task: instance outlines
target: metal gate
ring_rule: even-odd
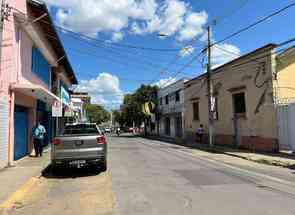
[[[17,160],[27,155],[28,153],[28,118],[27,109],[23,107],[19,106],[17,106],[15,107],[14,118],[14,160]]]
[[[278,106],[277,111],[278,128],[279,132],[279,143],[280,149],[283,149],[295,151],[295,102],[291,104]]]
[[[4,99],[0,99],[0,169],[8,164],[8,134],[9,110],[8,106],[9,108],[8,102]]]

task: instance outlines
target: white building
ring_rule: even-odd
[[[80,98],[71,98],[71,104],[74,111],[75,117],[78,122],[82,122],[87,121],[86,112],[84,106],[84,101]]]
[[[158,102],[159,122],[158,127],[159,125],[159,135],[162,136],[176,138],[183,138],[184,130],[183,131],[184,125],[184,83],[187,81],[184,79],[182,79],[165,87],[160,89],[158,93],[158,97],[159,101]]]

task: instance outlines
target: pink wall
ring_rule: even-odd
[[[0,96],[6,98],[8,103],[10,102],[9,134],[8,140],[9,144],[9,159],[10,163],[13,162],[14,144],[14,105],[16,104],[28,107],[29,125],[29,150],[32,151],[32,139],[31,130],[36,120],[36,98],[26,96],[18,92],[10,92],[9,89],[11,84],[35,84],[40,85],[46,89],[49,87],[35,75],[31,70],[31,61],[33,41],[23,29],[22,29],[14,16],[10,16],[9,21],[5,21],[3,35],[3,46],[1,55],[0,86]],[[16,8],[26,14],[26,0],[5,0],[9,5]],[[19,13],[14,10],[11,11],[14,13]]]
[[[10,16],[9,19],[11,21],[5,21],[3,34],[4,46],[2,50],[1,59],[0,82],[0,95],[8,97],[9,92],[9,85],[17,83],[29,83],[41,85],[45,88],[49,89],[47,85],[34,74],[32,73],[31,68],[31,61],[33,41],[27,34],[19,25],[14,16]],[[9,0],[8,3],[12,6],[25,13],[26,13],[26,0]],[[17,11],[12,10],[13,12],[18,13]]]

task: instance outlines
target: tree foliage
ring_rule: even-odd
[[[93,104],[86,104],[84,107],[86,111],[87,118],[88,118],[90,122],[100,124],[104,122],[106,122],[110,120],[110,113],[105,109],[102,106]]]
[[[132,94],[128,94],[124,96],[123,104],[121,108],[120,114],[116,113],[117,115],[118,116],[114,116],[116,121],[122,126],[132,126],[134,121],[136,125],[136,126],[140,126],[144,120],[148,118],[147,117],[143,112],[142,110],[142,106],[145,102],[152,101],[155,103],[157,102],[157,96],[158,86],[142,85],[136,91],[136,92]]]

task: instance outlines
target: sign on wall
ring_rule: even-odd
[[[61,86],[61,99],[63,103],[69,106],[70,104],[70,96],[68,92],[65,88]]]
[[[53,102],[52,109],[52,117],[62,117],[62,103],[60,101],[56,100]]]
[[[69,106],[65,106],[64,111],[64,117],[72,117],[74,114],[72,110]]]

